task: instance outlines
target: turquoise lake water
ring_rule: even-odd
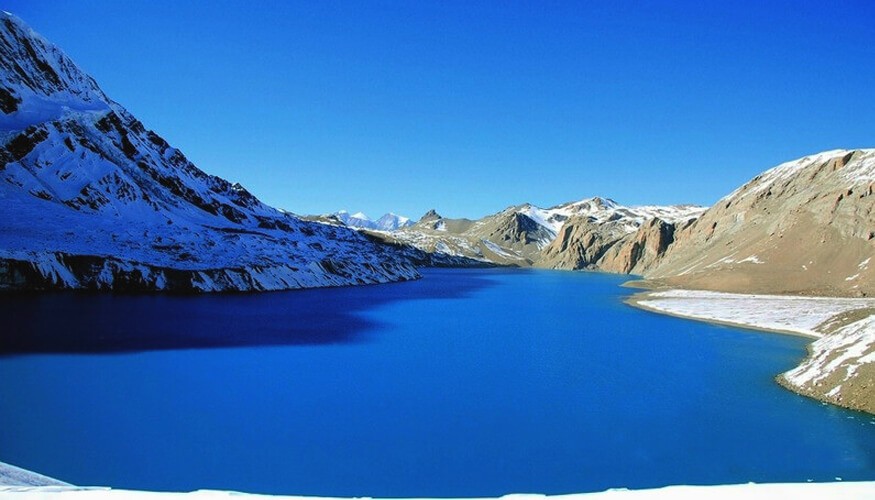
[[[806,339],[710,325],[636,310],[621,303],[633,291],[617,286],[628,277],[588,273],[492,270],[427,270],[423,280],[401,284],[261,294],[181,297],[60,294],[1,297],[0,310],[7,325],[0,337],[0,460],[78,484],[161,490],[227,489],[266,493],[359,496],[491,496],[517,492],[562,493],[684,484],[875,479],[875,419],[798,396],[779,387],[772,379],[805,356]]]

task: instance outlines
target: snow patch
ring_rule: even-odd
[[[481,241],[484,245],[488,249],[495,254],[505,258],[516,260],[525,260],[520,255],[515,253],[511,253],[506,249],[486,239],[482,239]]]
[[[861,366],[875,362],[875,314],[843,327],[815,342],[810,346],[811,354],[800,366],[785,373],[784,378],[793,385],[802,388],[811,388],[834,373],[844,370],[844,375],[841,380],[842,383],[850,379]],[[841,390],[841,383],[833,389],[839,394]]]
[[[875,299],[862,299],[741,294],[694,290],[672,290],[650,293],[640,304],[651,309],[692,318],[725,322],[743,326],[786,331],[819,338],[823,334],[817,329],[822,323],[839,314],[869,307],[875,307]]]

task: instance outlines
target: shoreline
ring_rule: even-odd
[[[875,415],[875,387],[871,384],[875,368],[875,300],[869,299],[725,293],[712,291],[658,288],[641,291],[623,299],[624,304],[653,313],[718,325],[769,333],[802,337],[811,341],[807,346],[807,355],[797,366],[775,376],[774,380],[780,386],[797,394],[842,407]],[[641,288],[635,283],[627,286]]]
[[[811,340],[822,338],[822,335],[807,333],[791,330],[774,328],[713,318],[700,317],[654,307],[641,302],[649,300],[653,300],[652,294],[656,292],[655,290],[637,292],[633,295],[623,300],[624,304],[643,310],[654,313],[677,318],[702,322],[720,326],[725,326],[750,330],[765,333],[771,333],[805,338]]]

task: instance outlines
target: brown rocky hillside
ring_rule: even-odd
[[[871,296],[875,291],[875,263],[870,262],[875,253],[875,150],[831,150],[786,163],[765,172],[721,200],[689,226],[676,232],[674,242],[658,263],[644,275],[648,278],[670,286],[738,292],[778,293],[844,296]]]

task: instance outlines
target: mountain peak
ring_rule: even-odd
[[[242,186],[205,173],[101,91],[96,82],[61,51],[11,14],[0,15],[0,194],[7,217],[0,219],[0,267],[13,270],[0,276],[0,289],[106,289],[207,291],[240,290],[269,290],[390,281],[417,276],[410,264],[346,228],[308,222],[262,203]]]
[[[20,130],[28,126],[58,119],[77,112],[104,112],[113,110],[127,119],[126,111],[108,98],[92,78],[80,70],[72,60],[53,44],[31,29],[24,21],[9,13],[4,13],[0,18],[0,109],[5,115],[0,130]]]
[[[421,222],[442,219],[443,217],[437,213],[435,209],[431,209],[423,215],[420,219]]]

